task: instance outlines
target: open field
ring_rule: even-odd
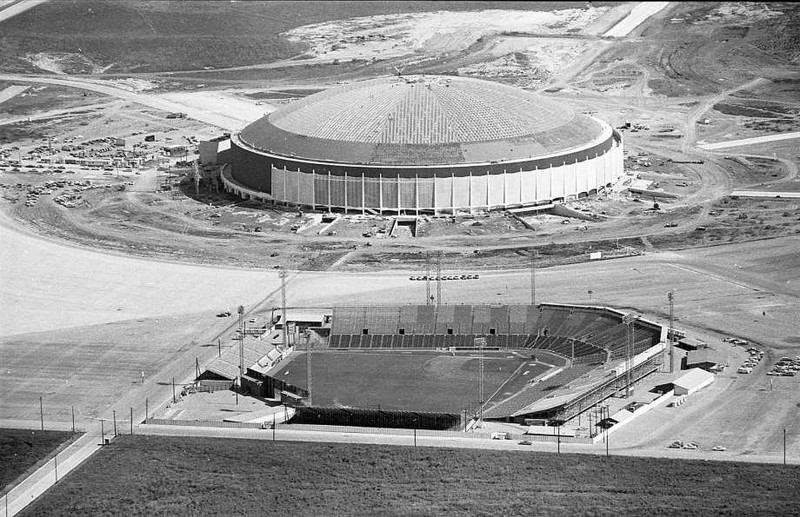
[[[369,352],[359,351],[341,352],[321,351],[312,354],[313,401],[315,406],[340,406],[376,409],[442,412],[457,414],[476,410],[480,397],[478,385],[479,367],[477,354],[449,354],[426,352]],[[487,352],[484,367],[485,396],[487,400],[521,366],[530,362],[516,354]],[[306,373],[306,358],[304,352],[293,360],[277,377],[289,383],[303,387],[307,386]],[[546,370],[545,366],[532,362],[533,376]]]
[[[68,73],[101,73],[142,72],[201,69],[205,67],[221,68],[270,62],[302,54],[306,47],[287,40],[282,33],[297,26],[341,18],[402,13],[432,10],[428,2],[305,2],[301,4],[256,2],[234,4],[219,2],[205,5],[202,10],[183,2],[138,2],[134,4],[109,3],[96,0],[83,0],[79,2],[49,2],[20,14],[0,25],[4,38],[4,51],[0,66],[7,71],[64,71]],[[547,10],[586,5],[579,2],[500,2],[505,9]],[[461,2],[440,2],[434,8],[438,10],[479,10],[496,7],[499,2],[476,2],[466,5]],[[153,48],[161,49],[156,59],[152,52]]]
[[[12,429],[0,429],[0,473],[0,491],[19,476],[38,463],[46,458],[62,444],[75,435],[71,432],[49,431],[39,431]]]
[[[142,515],[205,514],[324,515],[531,515],[666,514],[701,515],[766,513],[774,515],[795,513],[800,503],[797,481],[800,471],[794,466],[613,457],[609,458],[582,455],[401,447],[371,445],[298,443],[213,439],[122,436],[101,451],[29,507],[22,515],[81,515],[108,512]]]

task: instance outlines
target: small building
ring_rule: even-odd
[[[718,352],[712,348],[708,347],[689,351],[687,354],[685,364],[685,368],[689,369],[694,368],[702,368],[703,370],[710,371],[719,364]]]
[[[674,388],[674,394],[677,396],[684,396],[689,395],[709,385],[714,382],[715,376],[711,373],[699,368],[693,368],[673,382]]]
[[[682,337],[678,342],[677,346],[686,350],[696,350],[708,347],[707,343],[697,339],[685,337]]]

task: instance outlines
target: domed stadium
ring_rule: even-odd
[[[563,104],[514,87],[476,79],[445,76],[393,76],[342,85],[301,99],[253,122],[232,136],[229,163],[221,174],[226,190],[243,198],[317,209],[378,214],[451,214],[460,211],[487,210],[521,207],[587,196],[616,180],[623,172],[622,140],[606,122],[578,113]]]

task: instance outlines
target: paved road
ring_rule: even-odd
[[[415,441],[413,434],[373,434],[288,430],[278,426],[274,435],[276,440],[282,441],[380,444],[402,446],[415,446]],[[416,445],[423,447],[443,447],[498,450],[509,450],[539,452],[558,452],[558,444],[551,442],[534,442],[530,445],[521,445],[515,440],[493,440],[481,437],[477,438],[467,433],[462,436],[429,436],[418,433],[416,437]],[[273,440],[273,430],[173,426],[153,425],[141,425],[135,428],[135,434],[166,436],[182,436]],[[608,444],[609,453],[614,455],[722,460],[768,463],[782,462],[782,457],[767,455],[750,455],[736,456],[700,450],[690,451],[657,448],[629,450],[618,449],[614,443],[614,434]],[[606,444],[602,442],[593,445],[561,443],[560,448],[561,452],[600,455],[606,454]],[[788,461],[793,464],[800,464],[800,458],[792,456]]]
[[[642,2],[637,5],[626,17],[604,34],[607,37],[614,37],[618,38],[626,36],[652,16],[659,12],[668,6],[670,2]]]
[[[698,144],[698,147],[707,150],[711,150],[749,145],[760,144],[777,141],[800,138],[800,132],[792,132],[786,133],[741,139],[722,142]],[[746,87],[743,86],[736,89],[743,89]]]
[[[201,108],[165,99],[155,95],[137,93],[110,84],[106,81],[98,80],[70,78],[50,76],[34,76],[15,74],[0,74],[0,81],[21,82],[44,84],[50,84],[93,91],[167,112],[181,112],[186,113],[187,118],[200,121],[226,130],[233,131],[237,130],[252,120],[245,120],[236,116],[213,113]],[[254,110],[256,118],[261,115]]]
[[[14,4],[15,0],[2,0],[0,3],[0,22],[7,20],[21,13],[47,1],[48,0],[22,0]]]

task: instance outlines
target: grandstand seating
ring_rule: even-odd
[[[545,305],[537,307],[523,305],[507,306],[482,306],[460,305],[444,306],[423,305],[419,306],[335,307],[329,343],[330,348],[385,349],[473,348],[475,338],[484,337],[488,347],[547,350],[566,358],[574,358],[576,362],[586,363],[626,357],[627,329],[619,316],[604,309]],[[636,354],[658,343],[661,331],[651,325],[638,322],[634,324]]]

